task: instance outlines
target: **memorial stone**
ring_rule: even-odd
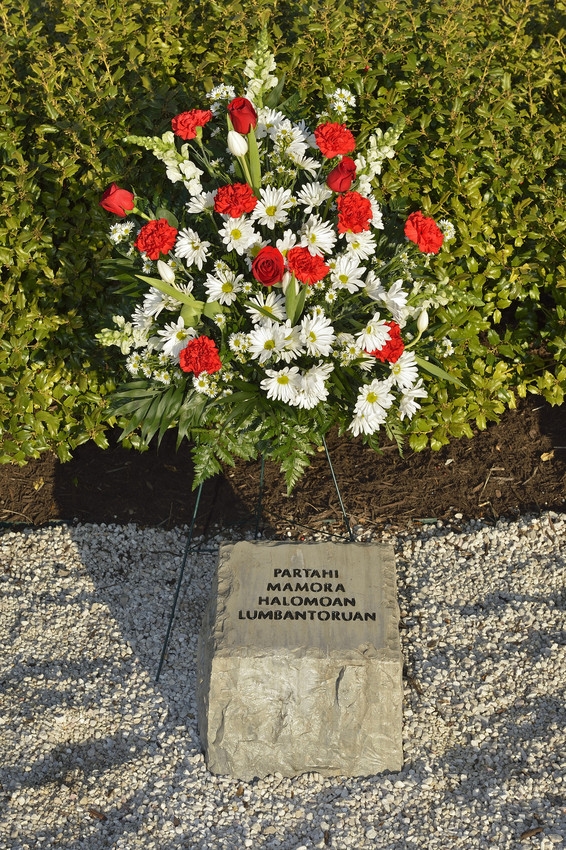
[[[278,772],[287,777],[311,771],[324,775],[372,775],[386,770],[397,771],[402,768],[402,657],[399,638],[394,554],[391,545],[321,543],[240,542],[222,545],[210,600],[204,618],[199,644],[197,696],[200,734],[209,771],[247,780]]]

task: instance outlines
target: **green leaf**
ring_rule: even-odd
[[[261,185],[261,167],[258,147],[254,129],[251,127],[247,135],[248,147],[248,156],[252,189],[258,198]]]
[[[465,385],[457,378],[455,376],[451,375],[440,367],[423,358],[418,355],[415,355],[415,359],[418,365],[423,369],[436,377],[454,384],[464,389],[466,389]]]

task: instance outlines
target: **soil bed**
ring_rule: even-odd
[[[476,517],[491,520],[550,509],[566,510],[566,429],[563,408],[554,408],[532,396],[472,439],[457,440],[438,452],[407,453],[401,458],[394,446],[386,443],[380,456],[357,441],[331,433],[327,443],[350,524],[369,530],[387,524],[402,526],[441,520],[459,523]],[[116,446],[104,451],[89,443],[77,449],[72,461],[62,465],[49,453],[23,467],[0,465],[0,523],[38,525],[59,520],[86,523],[132,523],[166,528],[190,523],[194,505],[190,453],[187,443],[176,453],[174,433],[167,434],[160,447],[141,454]],[[275,464],[266,463],[260,527],[279,535],[305,527],[331,531],[342,527],[342,514],[324,451],[314,454],[311,467],[290,497],[286,496],[284,483]],[[198,529],[231,526],[238,523],[255,527],[261,463],[242,463],[205,483],[199,511]]]

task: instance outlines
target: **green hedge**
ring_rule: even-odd
[[[155,172],[152,156],[122,144],[124,135],[162,133],[174,114],[202,103],[204,91],[226,78],[238,82],[252,42],[265,22],[269,27],[280,72],[286,71],[286,93],[296,90],[314,113],[323,103],[323,90],[342,84],[355,89],[360,99],[358,132],[389,125],[404,114],[407,124],[395,157],[385,168],[378,194],[402,214],[417,209],[453,220],[458,234],[451,251],[442,253],[438,282],[452,294],[434,330],[439,338],[449,333],[457,350],[443,363],[464,381],[468,390],[431,388],[431,399],[413,425],[412,447],[439,447],[452,436],[469,435],[529,391],[561,404],[566,386],[566,300],[564,182],[564,3],[538,0],[427,2],[261,2],[130,2],[86,0],[7,0],[0,11],[4,71],[0,80],[0,192],[0,460],[21,462],[52,448],[65,460],[76,446],[90,439],[104,447],[106,398],[122,375],[122,361],[97,346],[94,336],[123,305],[101,273],[99,264],[110,252],[106,237],[110,217],[97,206],[100,194],[112,181],[150,193]]]

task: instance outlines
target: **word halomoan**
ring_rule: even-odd
[[[376,621],[376,612],[366,612],[362,615],[359,611],[328,611],[324,610],[320,611],[283,611],[276,609],[274,610],[254,610],[243,612],[241,609],[237,617],[241,620],[247,619],[252,620],[289,620],[314,620],[315,618],[321,621]]]

